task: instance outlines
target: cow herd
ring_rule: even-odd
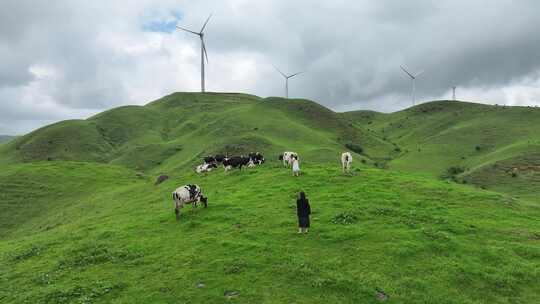
[[[211,156],[204,157],[204,163],[196,167],[196,172],[199,173],[209,172],[218,168],[219,164],[223,166],[225,172],[236,168],[240,170],[244,167],[253,167],[261,165],[265,162],[264,156],[258,152],[253,152],[246,155],[228,157],[222,154],[218,154]],[[192,208],[196,208],[198,203],[202,203],[206,209],[208,205],[208,198],[203,195],[201,187],[195,184],[190,184],[177,188],[172,194],[173,200],[175,204],[175,210],[176,218],[180,219],[180,209],[186,204],[192,204]],[[298,165],[299,158],[298,153],[288,151],[279,155],[278,159],[282,162],[285,167],[293,167],[294,173],[294,167]],[[351,152],[344,152],[341,156],[342,171],[345,173],[350,171],[353,158]]]
[[[198,173],[210,172],[214,169],[218,168],[219,165],[222,165],[225,171],[228,171],[236,168],[240,170],[244,167],[254,167],[258,165],[262,165],[265,161],[264,157],[261,153],[257,152],[253,152],[248,154],[248,156],[240,155],[242,156],[235,156],[229,157],[222,154],[217,154],[212,156],[208,156],[204,157],[204,163],[196,167],[195,171]]]

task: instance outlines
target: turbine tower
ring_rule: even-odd
[[[274,67],[285,79],[285,97],[288,98],[288,83],[289,79],[300,74],[304,73],[304,71],[295,73],[293,74],[287,75],[285,74],[275,66]]]
[[[212,16],[212,14],[211,13],[204,23],[200,31],[198,32],[192,31],[182,27],[178,26],[175,26],[179,29],[195,35],[199,36],[201,44],[201,92],[205,93],[205,58],[207,63],[208,63],[208,58],[204,40],[204,30],[207,24]]]
[[[453,95],[452,96],[454,101],[456,101],[456,88],[458,87],[454,86],[452,87],[453,91]]]
[[[423,74],[423,71],[413,75],[413,74],[409,72],[402,66],[399,67],[411,78],[412,86],[411,95],[413,107],[415,104],[415,100],[416,82],[416,78],[422,74]]]

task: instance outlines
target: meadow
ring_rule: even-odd
[[[176,93],[142,107],[124,107],[108,111],[86,120],[60,122],[0,145],[0,303],[420,303],[535,303],[540,301],[540,203],[534,198],[535,174],[516,177],[502,187],[501,179],[485,180],[485,187],[461,179],[475,179],[472,159],[461,160],[461,152],[447,162],[445,153],[438,159],[411,157],[415,139],[423,138],[425,149],[438,147],[427,138],[451,133],[449,128],[421,127],[419,121],[434,122],[442,119],[410,118],[418,125],[388,131],[391,122],[427,113],[414,108],[402,113],[390,114],[360,112],[338,114],[306,100],[263,99],[243,94],[200,94]],[[192,169],[204,155],[216,152],[243,153],[251,150],[263,152],[268,160],[263,166],[225,173],[222,169],[198,176]],[[180,221],[175,220],[171,191],[187,183],[199,183],[209,200],[208,208],[184,206]],[[295,197],[303,189],[312,205],[312,228],[307,235],[296,234]],[[507,146],[502,140],[490,151],[475,151],[479,163],[511,162],[514,157],[528,158],[534,164],[534,154],[522,149],[505,157],[499,149]],[[277,159],[278,152],[288,149],[300,152],[302,175],[296,179]],[[347,146],[356,148],[352,173],[342,174],[338,157]],[[439,176],[457,161],[471,161],[470,169],[452,179]],[[153,183],[160,173],[171,177],[157,186]],[[531,185],[529,196],[518,185]],[[467,149],[476,141],[461,145]]]

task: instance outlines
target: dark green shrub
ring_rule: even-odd
[[[346,146],[345,147],[350,150],[358,154],[362,154],[363,152],[363,148],[360,146],[356,144],[352,143],[348,143],[344,145]]]
[[[449,168],[448,168],[445,173],[441,176],[444,179],[452,179],[453,181],[457,181],[457,176],[462,173],[465,172],[465,168],[460,166],[453,166]]]

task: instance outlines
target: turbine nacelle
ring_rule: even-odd
[[[292,74],[287,75],[285,74],[274,65],[272,63],[272,65],[276,70],[277,71],[284,77],[285,81],[285,97],[288,98],[288,81],[289,79],[294,77],[305,72],[306,71],[303,71]]]
[[[416,78],[424,73],[424,71],[421,71],[415,74],[410,73],[406,68],[400,65],[401,70],[405,73],[410,77],[412,86],[411,91],[411,95],[413,107],[415,104],[415,94],[416,88],[415,81],[416,83]]]

